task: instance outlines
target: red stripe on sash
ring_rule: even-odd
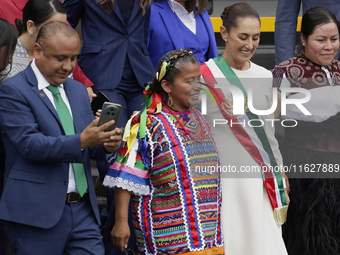
[[[243,146],[248,152],[251,156],[260,166],[264,166],[268,169],[270,168],[264,163],[261,155],[258,149],[254,144],[248,134],[240,124],[237,124],[231,129],[237,138]],[[214,97],[218,95],[221,99],[225,98],[223,91],[219,88],[215,88],[215,84],[218,84],[212,73],[209,67],[203,62],[200,66],[200,70],[202,75],[205,80],[205,82],[210,90]],[[265,178],[264,183],[273,209],[277,208],[278,206],[276,198],[275,183],[274,179],[270,171],[265,171]],[[239,123],[237,118],[229,115],[222,109],[222,105],[220,101],[216,100],[219,108],[225,119],[229,121],[232,120],[233,123]]]

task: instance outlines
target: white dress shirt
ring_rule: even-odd
[[[174,0],[168,0],[168,3],[173,12],[175,13],[185,26],[195,34],[196,34],[196,21],[194,13],[192,12],[189,13],[182,5]]]
[[[50,85],[48,81],[46,80],[37,67],[35,63],[35,59],[34,58],[31,64],[32,69],[36,77],[38,84],[38,88],[39,90],[43,90],[51,102],[54,107],[55,107],[55,105],[53,95],[51,91],[46,88]],[[72,163],[70,163],[69,166],[69,176],[67,193],[75,192],[78,193],[76,186],[73,167]],[[69,102],[62,84],[58,86],[61,96],[64,102],[68,108],[70,112],[72,118],[73,118],[72,113]]]

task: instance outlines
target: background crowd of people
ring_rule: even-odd
[[[331,171],[324,175],[293,175],[282,171],[283,165],[327,165],[326,171],[340,165],[339,130],[340,63],[338,59],[340,25],[337,4],[304,2],[299,53],[295,56],[296,18],[302,1],[278,0],[275,39],[276,64],[270,71],[251,61],[260,43],[261,20],[256,10],[247,3],[237,3],[226,7],[221,15],[220,35],[224,42],[224,53],[219,57],[214,32],[206,8],[207,1],[181,0],[63,0],[9,0],[0,5],[0,123],[1,183],[0,218],[5,226],[0,228],[0,254],[12,255],[35,254],[182,254],[186,255],[251,254],[335,255],[340,253],[340,211],[338,179]],[[93,115],[90,102],[101,90],[112,102],[120,104],[122,109],[116,130],[104,132],[113,122],[98,126],[99,118]],[[103,184],[106,188],[107,207],[99,213],[89,159],[95,159]],[[292,99],[301,99],[306,94],[299,91],[289,94],[281,93],[286,88],[303,89],[312,95],[305,106],[311,114],[307,116],[291,103],[280,117],[282,96]],[[271,167],[279,170],[237,174],[196,170],[219,165],[239,168],[246,166]],[[233,108],[237,103],[229,97],[233,86],[245,100],[243,114],[234,114]],[[293,120],[299,124],[276,135],[272,119]],[[278,107],[266,115],[256,114],[252,109],[263,110],[272,109],[276,101]],[[201,114],[202,98],[207,98],[207,113]],[[81,21],[82,42],[74,29]],[[214,126],[216,119],[235,124]],[[265,123],[261,125],[241,125],[252,122]]]

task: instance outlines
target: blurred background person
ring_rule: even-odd
[[[14,76],[20,72],[26,69],[30,62],[34,59],[33,50],[39,30],[42,25],[51,21],[61,21],[66,22],[66,11],[61,2],[57,0],[28,0],[23,10],[23,14],[24,20],[16,19],[16,25],[21,35],[19,36],[16,48],[13,57],[12,69],[9,73],[6,78],[7,79]]]
[[[340,2],[332,0],[321,0],[323,1],[315,0],[278,0],[276,12],[275,29],[275,63],[279,64],[284,61],[295,56],[296,38],[297,19],[300,11],[301,3],[303,14],[309,9],[314,7],[321,6],[327,9],[331,10],[338,20],[340,19]],[[335,58],[339,60],[339,52]],[[299,47],[299,53],[301,53],[301,47]],[[299,37],[298,39],[299,43],[300,41]]]
[[[321,7],[317,7],[308,10],[303,16],[301,30],[301,40],[303,47],[302,53],[275,66],[272,70],[274,77],[274,85],[280,91],[284,88],[303,88],[311,93],[311,99],[303,105],[312,115],[306,115],[293,105],[287,105],[286,115],[280,116],[284,119],[295,119],[299,124],[293,128],[285,128],[285,134],[280,142],[280,146],[285,166],[302,166],[308,172],[308,166],[321,164],[323,168],[307,175],[294,175],[290,180],[291,191],[290,195],[291,201],[288,212],[287,221],[283,228],[283,234],[289,255],[313,255],[320,254],[329,255],[340,254],[340,182],[338,176],[340,160],[340,136],[339,132],[340,118],[340,62],[335,59],[339,48],[339,22],[331,11]],[[305,97],[304,93],[289,93],[286,98],[293,99]],[[302,176],[308,177],[302,180]]]
[[[0,18],[0,77],[7,75],[3,72],[9,63],[10,66],[9,71],[11,70],[11,66],[13,54],[17,43],[18,33],[14,26],[7,21]],[[0,168],[1,172],[0,181],[0,195],[1,197],[3,186],[4,177],[5,171],[5,150],[2,138],[0,134]],[[3,248],[3,228],[1,220],[0,222],[0,255],[5,254]],[[5,253],[8,254],[8,252]]]
[[[0,83],[22,71],[27,67],[29,63],[33,58],[33,47],[40,27],[45,23],[55,20],[59,20],[66,21],[66,11],[59,0],[42,0],[38,1],[18,0],[9,0],[11,1],[4,0],[0,7],[0,18],[3,18],[16,25],[21,35],[19,39],[15,53],[14,52],[13,70],[5,77],[0,78]],[[77,64],[71,77],[85,85],[91,93],[88,94],[91,100],[93,96],[91,87],[93,84],[84,74]]]
[[[207,0],[202,0],[198,1],[194,0],[160,0],[152,2],[151,6],[151,10],[148,40],[148,49],[150,53],[150,57],[156,70],[158,62],[163,55],[172,50],[179,49],[190,48],[194,53],[200,64],[211,58],[218,56],[216,41],[215,36],[209,15],[206,9]]]
[[[223,244],[220,217],[221,196],[219,172],[206,170],[218,165],[219,161],[216,147],[203,116],[194,108],[199,102],[200,85],[196,82],[200,79],[199,64],[192,51],[185,49],[171,51],[162,57],[159,62],[156,75],[153,81],[146,89],[146,94],[150,95],[150,106],[129,121],[125,130],[130,128],[130,134],[126,131],[127,143],[119,152],[115,163],[111,165],[108,173],[104,181],[104,185],[115,189],[116,220],[112,233],[112,239],[115,245],[121,250],[126,246],[129,235],[129,228],[127,220],[128,206],[130,198],[133,202],[134,229],[136,233],[138,249],[138,254],[209,254],[214,255],[223,254]]]
[[[15,25],[15,21],[17,18],[22,19],[22,11],[27,1],[28,0],[3,0],[1,1],[0,10],[0,18],[2,18],[8,21],[12,24]]]
[[[13,25],[12,25],[7,21],[1,18],[0,19],[0,27],[1,31],[0,36],[0,75],[3,76],[7,75],[7,73],[3,72],[9,63],[10,67],[11,66],[13,58],[12,59],[15,48],[17,42],[16,41],[18,37],[18,33]]]
[[[139,110],[142,106],[143,90],[146,83],[152,80],[154,73],[154,69],[150,59],[147,47],[147,41],[150,12],[150,6],[151,0],[144,1],[140,0],[67,0],[63,2],[67,12],[68,20],[73,27],[77,26],[80,19],[81,21],[81,29],[84,43],[79,60],[79,64],[84,72],[94,83],[94,92],[102,91],[111,101],[122,105],[122,109],[118,123],[118,127],[124,127],[128,119],[135,110]],[[102,211],[102,231],[107,254],[120,254],[118,250],[114,247],[111,241],[110,235],[114,222],[114,217],[113,190],[107,190],[107,208]],[[100,178],[104,178],[109,166],[106,162],[97,162]],[[129,246],[132,250],[136,249],[134,233],[132,230],[131,237],[131,241]],[[130,230],[133,226],[130,212]],[[106,220],[106,216],[110,217]]]
[[[254,109],[270,109],[273,103],[272,96],[272,75],[270,71],[250,61],[259,45],[261,22],[257,11],[247,3],[238,3],[225,8],[221,16],[224,25],[220,28],[222,38],[225,42],[225,49],[222,56],[212,59],[201,65],[201,73],[216,101],[220,102],[218,108],[211,100],[207,101],[207,112],[205,116],[217,145],[222,167],[231,167],[236,172],[229,171],[221,175],[222,191],[222,220],[225,254],[240,255],[248,254],[255,255],[287,255],[287,253],[281,233],[280,225],[284,224],[289,199],[284,189],[284,181],[279,169],[282,165],[282,159],[274,133],[274,125],[269,120],[274,118],[274,114],[262,115],[258,116],[249,111],[247,106],[251,96]],[[232,98],[226,84],[241,89],[246,100],[244,104],[244,114],[235,116],[231,110],[235,108],[236,102]],[[271,172],[263,173],[261,168],[269,165],[278,169],[276,173]],[[216,119],[228,121],[229,124],[219,125],[214,125]],[[259,171],[247,172],[246,169],[259,169]],[[248,93],[252,89],[252,96]],[[263,123],[262,127],[257,123]],[[219,84],[216,89],[215,84]]]

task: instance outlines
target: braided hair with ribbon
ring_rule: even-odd
[[[130,130],[131,124],[132,119],[130,119],[125,128],[124,136],[123,137],[123,141],[127,141],[128,147],[126,155],[129,153],[131,148],[138,136],[137,133],[139,133],[139,138],[140,146],[139,151],[142,155],[146,153],[147,147],[147,142],[145,137],[145,133],[147,122],[147,115],[160,112],[162,109],[162,103],[166,102],[168,98],[167,93],[163,89],[161,85],[162,80],[165,80],[172,84],[177,76],[181,73],[181,65],[184,65],[189,62],[194,64],[198,62],[192,51],[188,49],[180,49],[171,51],[164,55],[160,60],[157,67],[157,71],[151,83],[147,85],[143,92],[144,96],[143,100],[146,101],[146,105],[144,109],[139,113],[139,125],[134,128]]]

